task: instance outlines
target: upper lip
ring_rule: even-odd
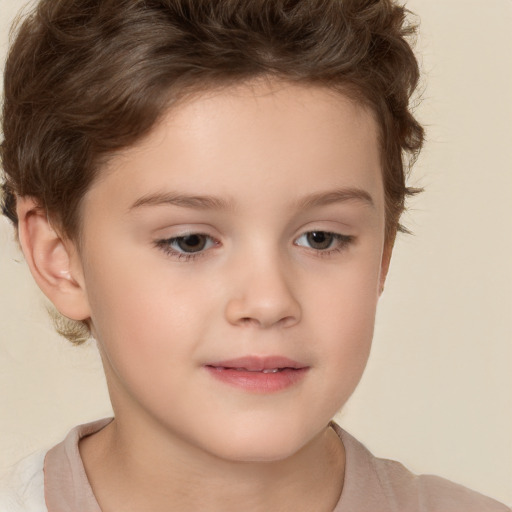
[[[238,358],[208,363],[206,366],[221,368],[231,368],[235,369],[242,368],[249,371],[261,371],[269,369],[284,368],[300,369],[308,366],[286,357],[280,356],[245,356]]]

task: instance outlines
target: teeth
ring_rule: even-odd
[[[236,368],[232,368],[218,367],[216,365],[215,369],[219,371],[225,370],[227,369],[242,372],[260,373],[271,374],[280,372],[282,370],[279,368],[275,368],[259,370],[249,370],[246,368],[240,367]]]

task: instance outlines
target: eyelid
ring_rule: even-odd
[[[210,250],[221,244],[221,242],[207,233],[199,232],[195,232],[191,230],[169,237],[156,240],[153,244],[169,256],[178,260],[183,260],[187,261],[202,257],[208,254]],[[293,244],[315,254],[320,257],[327,257],[343,251],[347,249],[349,245],[353,243],[356,238],[352,235],[347,235],[323,229],[310,229],[305,231],[298,237],[294,239]],[[319,249],[312,247],[307,247],[296,242],[302,238],[314,232],[332,236],[335,241],[334,247],[330,247],[323,249]],[[198,236],[205,237],[210,242],[210,246],[201,249],[195,252],[188,252],[178,250],[172,246],[178,241],[189,236]]]
[[[179,260],[186,260],[195,259],[204,256],[208,250],[220,244],[220,242],[210,235],[205,233],[189,231],[174,236],[156,240],[154,245],[168,255]],[[201,250],[194,252],[181,251],[172,247],[177,241],[190,236],[197,236],[206,237],[211,243],[210,247],[201,249]]]
[[[326,230],[320,229],[309,229],[301,234],[300,236],[295,239],[294,244],[298,246],[314,252],[317,255],[321,257],[329,256],[343,251],[347,249],[349,245],[353,243],[356,238],[352,235],[347,235]],[[297,241],[301,238],[306,236],[311,233],[323,233],[332,236],[336,242],[334,248],[318,249],[298,244]]]

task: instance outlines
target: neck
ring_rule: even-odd
[[[340,496],[344,473],[345,457],[343,445],[335,432],[328,427],[292,456],[281,460],[269,462],[242,462],[225,460],[157,432],[150,435],[135,432],[136,428],[132,423],[115,420],[98,433],[82,440],[80,450],[91,486],[103,512],[124,512],[139,510],[159,512],[198,510],[229,512],[242,509],[254,511],[332,511]],[[120,425],[130,425],[128,432]]]

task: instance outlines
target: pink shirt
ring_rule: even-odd
[[[398,462],[374,457],[363,445],[337,425],[332,425],[345,446],[346,456],[345,479],[341,497],[333,512],[512,512],[508,507],[464,487],[432,475],[415,475]],[[74,428],[62,443],[58,444],[47,453],[44,464],[44,491],[48,512],[101,512],[87,478],[78,448],[79,439],[98,431],[109,423],[112,419],[104,419]]]

